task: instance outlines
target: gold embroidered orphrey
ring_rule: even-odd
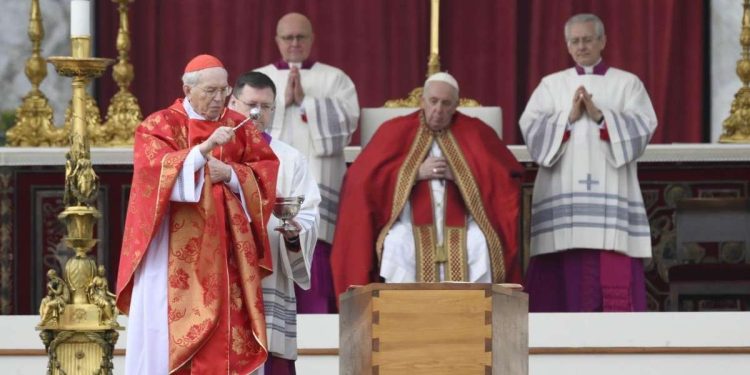
[[[493,282],[503,282],[505,278],[505,269],[502,244],[499,236],[493,229],[483,205],[477,184],[459,147],[449,128],[439,132],[432,132],[426,125],[423,113],[420,113],[420,125],[410,149],[403,164],[398,173],[390,218],[379,234],[376,243],[376,252],[379,263],[382,259],[382,254],[385,237],[405,206],[415,182],[419,166],[426,156],[433,141],[437,142],[453,173],[457,185],[467,208],[486,238],[490,257],[492,277]],[[445,228],[444,244],[449,244],[448,249],[437,249],[434,230],[432,226],[415,229],[415,245],[418,282],[437,282],[439,262],[446,262],[446,280],[457,281],[468,281],[468,261],[466,251],[466,236],[464,228]]]

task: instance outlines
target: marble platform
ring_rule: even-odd
[[[744,375],[750,367],[750,313],[723,312],[719,313],[663,313],[529,314],[529,375],[592,375],[597,374],[620,375],[632,374],[647,375],[702,375],[719,372],[723,375]],[[38,316],[0,316],[0,362],[4,375],[42,374],[46,368],[47,358],[42,344],[34,327],[39,321]],[[339,373],[338,360],[339,326],[338,315],[300,315],[298,337],[300,356],[297,362],[297,374],[302,375],[326,375]],[[127,328],[116,344],[114,374],[124,374],[124,359],[127,336]],[[120,317],[120,323],[127,327],[127,318]]]

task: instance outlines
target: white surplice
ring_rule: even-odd
[[[643,153],[657,126],[657,120],[649,97],[641,81],[633,74],[610,67],[604,75],[590,74],[578,74],[574,67],[545,77],[533,93],[520,120],[520,126],[532,159],[540,165],[533,191],[531,234],[531,256],[576,248],[601,249],[613,250],[635,257],[647,258],[651,256],[650,228],[637,176],[636,159]],[[603,113],[609,141],[600,139],[600,126],[586,115],[572,124],[567,124],[574,93],[579,86],[584,86]],[[568,141],[563,140],[567,128],[571,131]]]
[[[275,117],[269,131],[274,138],[287,143],[302,153],[308,159],[309,171],[318,183],[321,196],[319,239],[331,243],[333,239],[341,185],[346,168],[343,150],[349,143],[358,123],[359,107],[355,86],[349,77],[339,69],[316,61],[309,69],[300,69],[300,78],[305,96],[301,106],[285,107],[285,92],[289,73],[289,69],[279,69],[272,64],[256,70],[270,76],[277,88]]]
[[[288,197],[305,196],[297,216],[293,219],[303,227],[299,237],[301,251],[296,252],[287,250],[284,239],[274,228],[281,225],[281,221],[273,215],[268,222],[268,235],[273,258],[273,273],[262,280],[263,295],[266,319],[269,352],[275,356],[293,360],[297,358],[297,327],[296,320],[297,314],[294,283],[306,290],[310,288],[312,259],[318,232],[320,194],[316,181],[309,172],[307,160],[301,153],[286,143],[272,139],[270,146],[280,161],[276,190],[277,197]]]

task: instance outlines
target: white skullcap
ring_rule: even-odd
[[[428,82],[438,81],[446,83],[453,87],[459,92],[459,87],[457,82],[455,78],[451,75],[447,73],[443,72],[439,72],[430,76],[425,82],[425,87]]]

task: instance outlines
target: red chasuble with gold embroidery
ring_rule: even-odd
[[[415,211],[420,211],[413,196],[419,193],[421,184],[415,185],[417,169],[427,155],[433,142],[437,142],[453,171],[455,188],[451,182],[448,191],[464,201],[456,203],[458,209],[472,215],[485,237],[489,250],[493,282],[521,282],[520,263],[518,259],[518,219],[520,200],[520,185],[514,177],[522,172],[522,167],[490,127],[479,120],[457,112],[449,129],[441,132],[431,132],[423,122],[419,111],[412,114],[391,120],[381,126],[371,141],[349,168],[343,185],[337,229],[334,239],[331,259],[336,293],[341,294],[351,285],[362,285],[379,280],[379,267],[385,235],[399,215],[407,200],[411,199]],[[414,220],[419,221],[418,212]]]
[[[248,373],[262,364],[267,357],[266,332],[261,285],[261,279],[270,273],[272,262],[265,226],[270,216],[274,200],[278,160],[254,126],[244,126],[237,130],[233,140],[213,150],[213,156],[230,165],[237,175],[247,204],[244,211],[239,196],[224,184],[212,184],[208,175],[208,165],[204,166],[205,182],[198,203],[170,202],[171,193],[190,149],[209,137],[218,126],[234,126],[244,119],[240,114],[227,109],[217,122],[189,119],[179,98],[170,108],[152,114],[136,129],[134,151],[134,172],[117,281],[117,306],[127,314],[130,306],[134,275],[163,219],[169,217],[168,313],[169,335],[169,372],[218,373]],[[245,209],[251,218],[251,223],[246,218]]]

